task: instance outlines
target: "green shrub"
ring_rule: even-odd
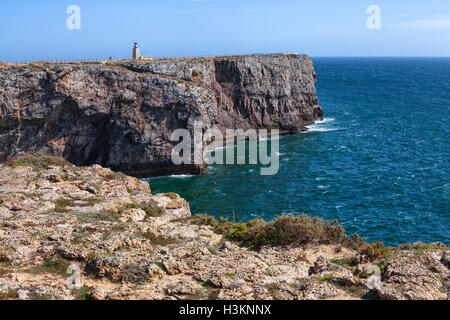
[[[438,243],[426,244],[421,242],[417,242],[412,245],[412,247],[413,249],[418,250],[441,250],[446,248],[447,247],[443,244]]]
[[[383,274],[385,273],[386,268],[388,264],[387,260],[381,260],[374,264],[377,265],[380,269],[380,273]]]
[[[351,247],[355,248],[353,249],[358,249],[363,246],[364,246],[366,241],[365,238],[360,238],[360,237],[357,233],[353,233],[351,237]]]
[[[198,214],[191,217],[191,223],[197,225],[207,225],[215,227],[218,224],[215,218],[214,217],[203,214]]]
[[[129,282],[135,284],[143,284],[147,282],[150,278],[150,274],[148,273],[147,266],[143,264],[132,263],[127,265],[126,266],[123,270],[121,276],[122,281]]]
[[[34,267],[31,271],[29,272],[34,274],[49,273],[58,274],[63,276],[67,276],[67,270],[70,265],[70,262],[57,255],[56,256],[47,258],[42,265]]]
[[[334,278],[332,274],[326,274],[324,275],[320,275],[315,278],[316,281],[321,282],[325,282],[334,283]]]
[[[334,259],[330,260],[330,262],[338,265],[346,267],[351,266],[356,266],[358,263],[358,261],[354,258],[347,259],[343,258],[345,259]]]
[[[298,217],[291,215],[281,216],[270,222],[260,219],[254,219],[247,222],[240,222],[234,223],[222,218],[218,221],[211,217],[203,215],[197,215],[192,218],[192,223],[212,226],[216,233],[223,234],[225,239],[232,241],[238,242],[251,248],[256,249],[266,245],[276,245],[285,246],[293,244],[304,244],[312,242],[325,243],[347,243],[350,241],[343,228],[334,221],[328,221],[318,218],[312,218],[304,214]]]
[[[388,254],[389,250],[389,248],[384,247],[383,242],[379,241],[374,243],[363,245],[360,249],[361,252],[367,256],[372,259],[380,258],[383,257]]]

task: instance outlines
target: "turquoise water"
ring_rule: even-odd
[[[320,104],[324,110],[326,121],[311,126],[309,132],[280,138],[280,170],[276,176],[260,176],[256,165],[212,165],[205,176],[152,178],[150,182],[153,192],[177,192],[190,201],[192,212],[229,217],[235,212],[237,218],[245,220],[255,217],[270,219],[286,213],[298,214],[303,212],[309,215],[339,220],[349,233],[356,232],[370,240],[381,240],[390,245],[417,241],[450,243],[450,142],[450,58],[315,58],[314,63],[318,78],[317,89]]]

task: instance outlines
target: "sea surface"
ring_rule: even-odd
[[[284,214],[306,214],[327,219],[338,219],[349,233],[356,232],[370,241],[380,240],[389,245],[420,241],[427,242],[440,241],[450,245],[450,58],[314,58],[314,63],[318,81],[316,86],[320,105],[324,108],[325,121],[309,126],[309,132],[280,138],[280,167],[278,175],[261,177],[258,165],[211,165],[204,176],[175,176],[149,179],[153,192],[177,192],[189,201],[193,213],[205,213],[212,215],[246,220],[257,217],[271,219]]]

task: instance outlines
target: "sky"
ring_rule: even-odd
[[[92,0],[0,0],[0,60],[7,61],[110,58],[130,58],[133,42],[139,42],[142,55],[155,57],[282,52],[306,53],[313,56],[450,56],[450,0],[444,0],[296,0]],[[367,14],[367,8],[374,4],[380,8],[380,29],[368,29],[367,22],[374,12]],[[73,12],[67,13],[67,8],[75,4],[80,10],[80,28],[71,29],[67,28],[67,19],[74,23]]]

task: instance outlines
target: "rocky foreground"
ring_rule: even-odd
[[[7,299],[448,299],[450,283],[449,273],[450,255],[449,248],[440,243],[407,245],[396,248],[385,248],[380,244],[367,244],[354,237],[351,241],[343,235],[340,227],[317,219],[287,217],[290,226],[283,225],[283,217],[272,223],[257,221],[247,224],[217,223],[206,217],[191,217],[188,203],[176,194],[151,194],[149,185],[145,182],[95,165],[90,167],[76,167],[60,159],[34,155],[0,165],[0,298]],[[81,269],[81,288],[69,289],[67,285],[70,275],[66,273],[68,266]],[[292,237],[292,225],[299,229],[298,238]]]

